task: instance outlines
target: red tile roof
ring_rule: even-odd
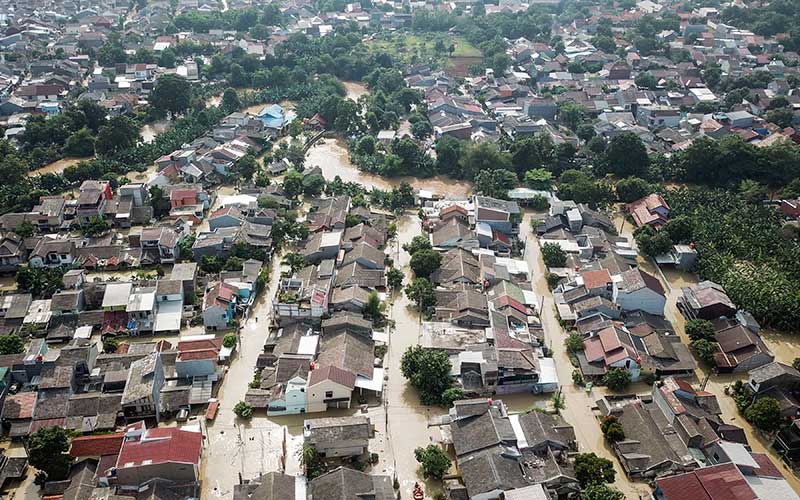
[[[119,454],[124,436],[123,432],[111,434],[92,436],[80,436],[73,439],[69,453],[71,458],[98,457],[108,455],[115,455]]]
[[[4,419],[31,419],[33,415],[33,411],[36,403],[37,396],[37,392],[25,392],[7,396],[3,406],[3,415]]]
[[[599,269],[601,270],[586,271],[580,274],[583,279],[586,289],[593,289],[605,287],[607,284],[612,282],[610,272],[606,269]]]
[[[759,467],[754,471],[756,475],[760,477],[783,478],[782,473],[772,460],[766,454],[762,453],[750,452],[751,455],[758,465]]]
[[[356,375],[346,370],[337,367],[335,366],[328,365],[324,366],[318,367],[311,371],[309,379],[309,386],[315,385],[326,380],[330,380],[334,382],[352,389],[355,387],[355,383]]]
[[[698,469],[692,472],[656,480],[656,484],[665,500],[754,500],[758,498],[735,465],[727,463],[719,465]]]
[[[153,464],[176,463],[199,464],[201,454],[202,436],[200,432],[187,431],[177,428],[152,428],[144,431],[141,436],[124,439],[117,462],[117,468],[141,466],[146,460]],[[129,426],[128,430],[141,428],[143,423],[138,423],[142,425]]]

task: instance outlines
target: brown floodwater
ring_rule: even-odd
[[[149,143],[153,141],[157,135],[170,129],[172,125],[171,120],[163,119],[144,125],[140,131],[140,137],[144,143]]]
[[[343,84],[345,88],[347,98],[356,101],[362,96],[368,94],[368,90],[365,84],[360,82],[350,81],[344,81]]]
[[[422,179],[413,177],[400,177],[388,178],[362,171],[350,162],[347,145],[343,140],[325,139],[318,142],[309,149],[306,159],[306,168],[320,167],[326,179],[332,179],[338,175],[343,181],[359,183],[368,189],[377,188],[383,190],[388,190],[399,185],[403,181],[407,182],[416,189],[425,189],[449,198],[462,198],[468,196],[472,190],[472,184],[467,181],[453,179],[441,176]]]
[[[68,167],[78,164],[79,162],[91,159],[93,157],[87,157],[85,158],[65,158],[58,160],[34,170],[31,170],[27,175],[31,177],[47,173],[51,173],[60,174]]]
[[[540,249],[531,227],[531,220],[542,215],[526,212],[520,227],[520,238],[527,242],[524,257],[530,268],[534,291],[544,297],[541,318],[545,334],[545,342],[551,349],[565,405],[561,413],[565,420],[574,428],[580,453],[593,452],[612,461],[616,472],[616,479],[613,486],[622,492],[626,499],[650,498],[650,489],[646,484],[633,482],[628,479],[611,449],[602,434],[595,409],[597,400],[603,398],[605,388],[597,387],[588,392],[583,388],[573,385],[571,379],[573,368],[564,345],[566,333],[559,323],[554,301],[545,279],[545,269]]]

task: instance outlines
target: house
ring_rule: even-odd
[[[312,446],[321,457],[358,457],[368,452],[369,441],[373,433],[372,426],[368,417],[360,416],[352,417],[336,417],[305,420],[304,425],[304,438],[305,444]]]
[[[473,202],[475,209],[475,223],[485,223],[497,230],[509,235],[514,233],[519,222],[520,216],[520,209],[517,203],[512,201],[499,200],[494,198],[477,195],[473,197]]]
[[[15,272],[20,265],[24,264],[27,260],[26,256],[27,252],[25,248],[23,238],[13,232],[3,232],[0,236],[0,273],[10,273]]]
[[[197,263],[193,262],[186,263],[174,263],[170,276],[171,280],[181,282],[184,296],[193,296],[196,292],[196,288],[197,282],[196,278],[197,274]]]
[[[603,377],[610,368],[620,368],[629,372],[633,381],[638,380],[640,373],[640,358],[630,334],[624,327],[616,326],[610,326],[599,331],[593,336],[584,341],[584,350],[576,354],[583,375],[587,377]]]
[[[113,197],[113,193],[109,182],[105,181],[85,180],[80,187],[76,210],[76,214],[80,224],[84,224],[94,217],[103,218],[107,204]]]
[[[372,500],[395,500],[395,494],[390,476],[386,475],[372,475],[344,467],[339,467],[310,481],[308,487],[310,491],[309,498],[316,499],[337,500],[349,500],[365,498]]]
[[[314,201],[308,216],[309,224],[309,231],[314,232],[325,231],[344,230],[346,226],[346,217],[351,205],[351,198],[348,196],[335,196],[335,197],[319,199]]]
[[[768,348],[760,336],[755,332],[740,323],[735,324],[716,331],[715,336],[719,349],[715,354],[715,360],[718,372],[724,373],[748,371],[770,363],[774,360],[774,354],[770,352]]]
[[[731,318],[735,316],[737,309],[725,292],[722,286],[707,280],[681,289],[682,296],[678,298],[678,305],[682,313],[690,319],[697,318],[711,320],[723,317]]]
[[[40,237],[34,248],[30,253],[28,257],[28,261],[31,267],[35,268],[50,267],[71,266],[74,262],[76,257],[75,242],[72,240],[58,239],[46,237]]]
[[[179,235],[174,229],[167,227],[154,227],[143,229],[140,239],[141,246],[143,254],[143,259],[145,253],[152,252],[154,262],[167,263],[173,263],[180,258]]]
[[[142,418],[154,418],[158,422],[160,414],[160,393],[165,381],[165,376],[160,353],[152,352],[131,363],[121,402],[120,403],[126,419],[131,420]]]
[[[218,364],[223,337],[214,337],[195,340],[184,340],[177,343],[177,354],[175,362],[175,372],[177,377],[191,379],[195,377],[216,377]]]
[[[432,246],[438,249],[449,249],[458,247],[465,248],[475,248],[479,245],[478,236],[470,229],[468,224],[463,222],[458,218],[448,218],[434,227],[430,237]]]
[[[332,408],[349,408],[352,392],[355,386],[356,374],[336,366],[326,365],[320,367],[316,367],[310,372],[307,391],[307,409],[309,413],[325,411]]]
[[[294,112],[284,110],[284,108],[277,104],[272,104],[261,109],[257,114],[257,118],[262,121],[265,127],[277,135],[282,133],[288,125],[295,117]]]
[[[312,264],[317,264],[324,260],[335,259],[337,256],[341,247],[343,231],[335,232],[320,232],[312,234],[306,242],[300,253],[305,256],[307,261]]]
[[[668,219],[670,210],[669,206],[660,194],[650,194],[627,205],[626,210],[631,216],[638,227],[649,225],[657,229],[664,225]]]
[[[114,483],[123,490],[138,490],[142,486],[156,479],[184,483],[199,482],[203,437],[199,431],[192,431],[179,428],[146,428],[144,420],[126,427],[115,470],[116,476]]]
[[[642,311],[654,315],[663,316],[666,303],[666,293],[659,280],[655,277],[638,268],[634,268],[621,273],[614,281],[613,301],[624,311]]]
[[[777,400],[781,407],[781,413],[784,418],[793,419],[800,416],[800,399],[798,395],[800,391],[800,372],[793,367],[782,363],[773,361],[748,372],[748,384],[757,399],[764,397],[771,397]]]
[[[30,434],[37,400],[37,392],[19,392],[21,393],[6,395],[2,408],[2,420],[8,429],[9,437],[14,438],[27,436]]]
[[[238,295],[234,287],[225,282],[218,282],[211,285],[206,292],[203,299],[203,320],[206,330],[214,331],[223,330],[230,328],[234,319]]]
[[[128,303],[126,309],[128,316],[128,329],[137,332],[147,332],[153,330],[155,317],[155,306],[156,288],[151,286],[149,287],[136,287],[131,289],[131,293],[128,298]]]
[[[243,483],[234,485],[233,500],[306,500],[296,496],[296,482],[301,479],[305,483],[305,478],[297,478],[294,476],[275,471],[260,475],[257,479],[249,480],[245,479]]]
[[[209,215],[208,218],[209,229],[213,231],[218,228],[229,227],[237,227],[241,226],[245,219],[244,215],[238,207],[232,206],[220,208]]]

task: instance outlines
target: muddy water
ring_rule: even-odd
[[[574,427],[580,453],[593,452],[612,461],[616,472],[616,480],[613,486],[623,492],[626,499],[650,498],[650,488],[645,484],[632,482],[627,478],[611,448],[607,444],[601,432],[599,423],[593,409],[595,402],[603,396],[603,388],[595,388],[590,394],[570,382],[573,369],[564,345],[566,333],[559,323],[552,295],[548,288],[545,278],[545,269],[540,250],[532,231],[530,222],[535,215],[527,212],[520,226],[520,237],[526,241],[524,257],[530,268],[535,292],[543,296],[544,300],[541,320],[544,328],[546,343],[551,348],[566,406],[562,413],[566,421]]]
[[[59,174],[65,170],[68,167],[78,164],[79,162],[91,159],[91,156],[86,158],[66,158],[58,160],[37,169],[31,171],[26,174],[30,177],[42,174],[51,173]]]
[[[309,149],[306,161],[306,168],[311,168],[317,166],[321,168],[326,179],[333,179],[337,174],[344,182],[355,182],[363,185],[368,189],[377,188],[383,190],[387,190],[399,185],[403,181],[407,182],[416,189],[425,189],[450,198],[465,197],[472,191],[472,184],[466,181],[460,181],[439,176],[423,179],[411,177],[403,177],[387,178],[361,171],[350,162],[346,143],[341,140],[326,139],[319,142]]]
[[[242,421],[235,416],[233,409],[237,402],[243,400],[253,376],[256,361],[269,335],[268,328],[272,297],[277,289],[280,273],[280,266],[274,266],[269,286],[259,297],[241,331],[237,357],[232,360],[217,396],[220,402],[218,414],[214,422],[206,422],[206,446],[202,468],[203,481],[201,498],[208,499],[212,498],[229,499],[233,497],[233,488],[240,476],[250,479],[268,471],[281,470],[285,447],[286,473],[295,474],[300,471],[296,453],[302,442],[301,436],[303,416],[283,417],[279,420],[267,418],[264,412],[259,410],[250,421]]]
[[[367,86],[360,82],[350,81],[342,82],[345,88],[346,92],[346,97],[351,100],[356,101],[362,96],[367,94],[368,92]]]
[[[152,142],[158,134],[162,133],[170,129],[172,125],[171,121],[167,119],[163,119],[152,123],[144,125],[140,131],[140,136],[143,142],[148,143]]]

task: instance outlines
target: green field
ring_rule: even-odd
[[[367,42],[368,46],[377,52],[387,52],[404,63],[421,62],[433,63],[449,71],[452,70],[457,73],[462,73],[468,65],[478,62],[483,58],[480,50],[462,37],[446,34],[427,34],[389,33],[379,35],[374,39]],[[448,50],[453,47],[452,53]]]

